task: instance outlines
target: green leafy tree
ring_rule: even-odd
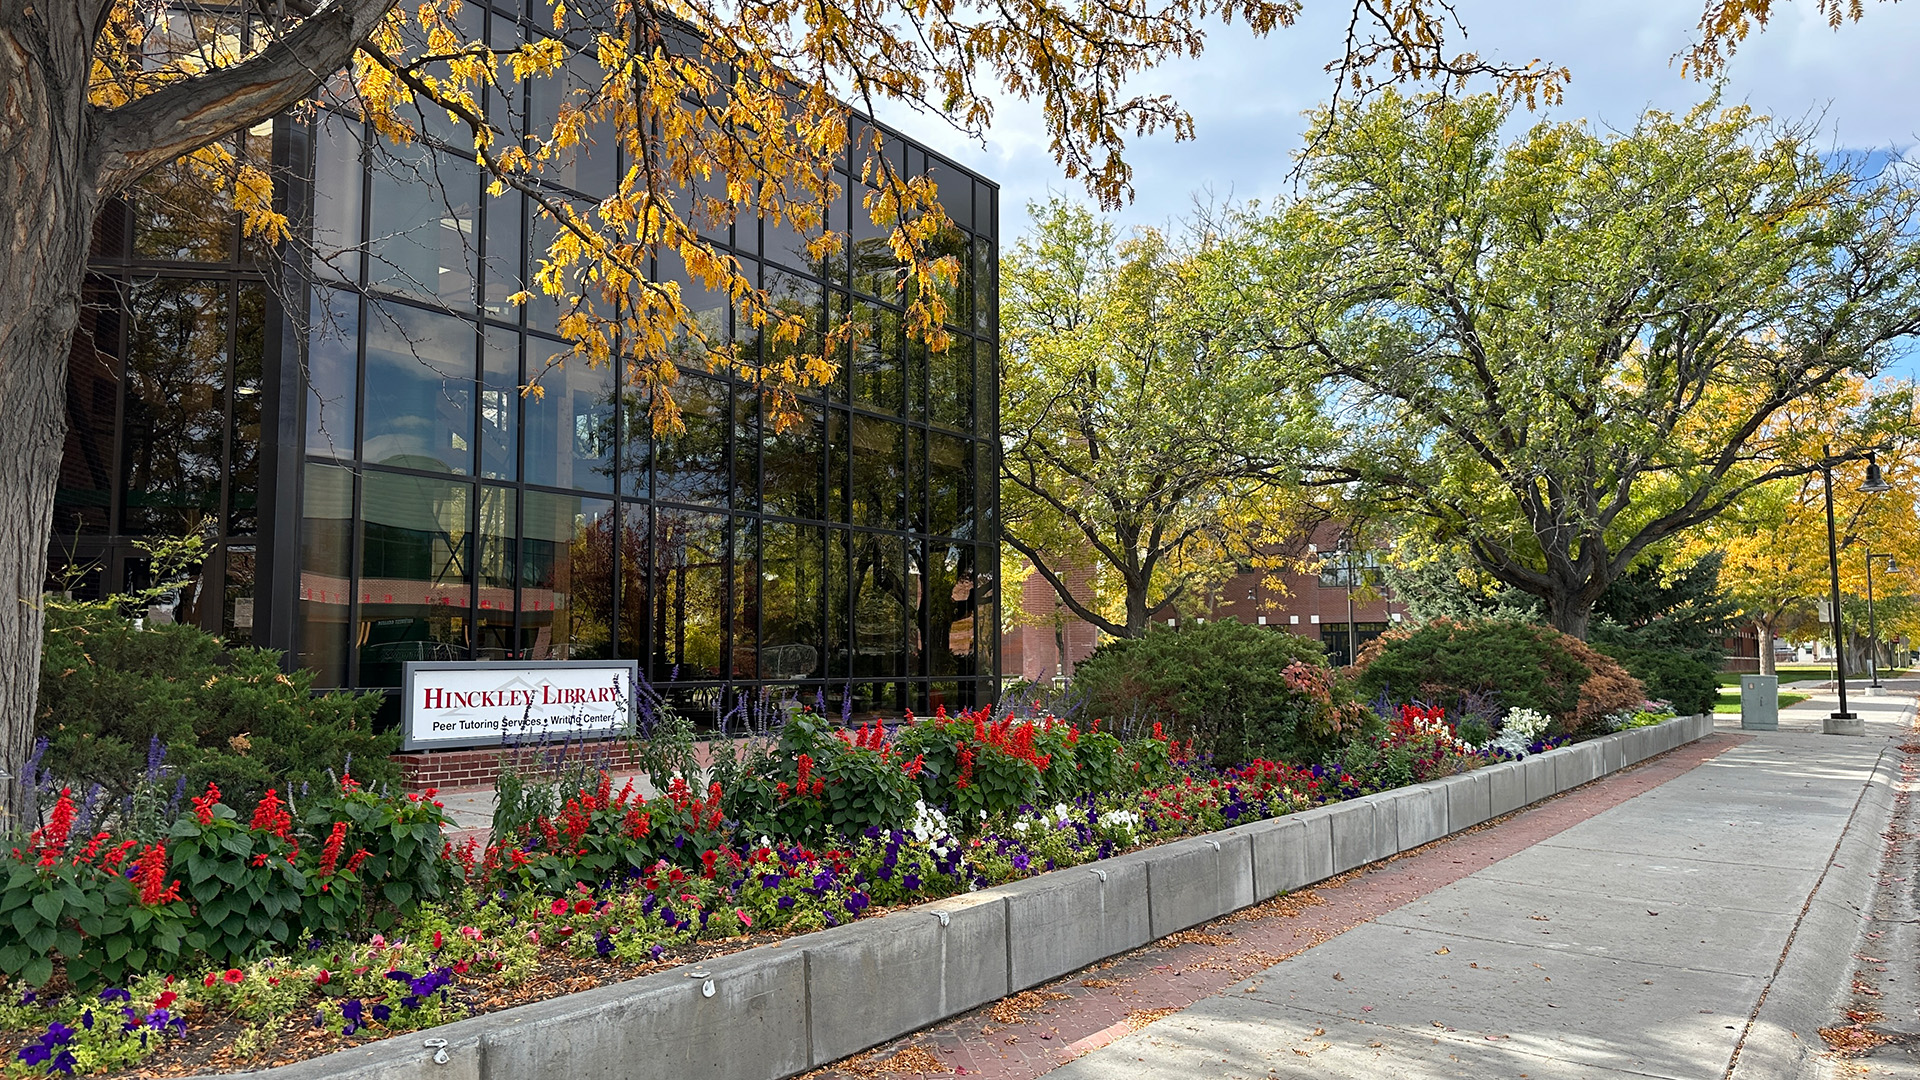
[[[1323,431],[1311,402],[1282,393],[1285,363],[1254,332],[1226,244],[1202,231],[1179,240],[1153,229],[1122,239],[1113,225],[1077,205],[1057,200],[1030,208],[1036,227],[1006,255],[1002,279],[1002,506],[1004,538],[1052,586],[1065,608],[1115,637],[1138,638],[1157,615],[1203,599],[1206,588],[1252,558],[1262,536],[1285,533],[1306,506],[1293,479]],[[1092,598],[1069,587],[1069,573],[1091,561],[1096,569]]]
[[[1543,123],[1506,146],[1499,134],[1511,111],[1490,97],[1412,99],[1391,92],[1336,112],[1326,138],[1305,152],[1305,196],[1261,221],[1248,269],[1267,288],[1279,336],[1318,359],[1346,446],[1325,472],[1418,522],[1433,539],[1460,543],[1493,578],[1543,600],[1552,626],[1584,639],[1597,600],[1655,544],[1711,519],[1755,486],[1861,457],[1884,440],[1886,421],[1907,415],[1898,393],[1835,411],[1836,426],[1816,432],[1787,423],[1787,406],[1839,394],[1851,376],[1876,374],[1896,342],[1920,330],[1919,192],[1896,170],[1868,176],[1858,164],[1830,162],[1811,128],[1782,125],[1712,99],[1681,117],[1650,111],[1628,132],[1603,136],[1578,123]]]

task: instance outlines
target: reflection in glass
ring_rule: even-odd
[[[351,292],[316,288],[311,297],[306,354],[305,448],[311,457],[349,459],[353,457],[356,398],[359,311],[358,298]]]
[[[611,655],[612,567],[613,508],[611,501],[528,490],[525,494],[525,537],[522,554],[520,627],[531,659],[602,659]]]
[[[817,520],[824,519],[822,504],[822,461],[824,424],[821,408],[803,404],[798,421],[777,433],[770,419],[763,417],[764,512],[770,515]]]
[[[72,338],[67,393],[69,423],[55,498],[53,541],[56,548],[80,534],[106,534],[114,487],[112,458],[119,382],[118,361],[122,317],[118,294],[109,284],[91,281],[87,286],[78,328]]]
[[[951,340],[949,349],[931,354],[929,368],[929,420],[933,424],[963,431],[970,429],[973,412],[973,397],[972,344],[968,339],[956,337]]]
[[[252,644],[254,632],[256,549],[250,545],[228,546],[224,551],[225,575],[221,634],[229,646],[246,646]]]
[[[468,660],[471,596],[470,483],[427,477],[368,471],[363,477],[361,568],[359,578],[359,686],[399,687],[405,661]]]
[[[973,475],[974,456],[971,444],[959,438],[932,432],[929,437],[929,533],[969,538],[973,535],[974,484]]]
[[[483,306],[488,317],[506,322],[518,322],[520,309],[507,299],[523,288],[522,213],[523,194],[513,188],[500,195],[485,197],[485,291]]]
[[[364,187],[361,122],[331,111],[319,111],[313,125],[312,243],[313,247],[312,275],[316,278],[354,284],[358,282]]]
[[[757,522],[750,517],[734,517],[731,554],[732,584],[729,642],[729,673],[732,678],[751,679],[758,677],[758,623],[761,601],[761,582]]]
[[[304,468],[299,599],[299,654],[301,664],[317,672],[316,686],[328,687],[347,686],[348,611],[351,598],[350,571],[354,473],[346,468],[310,463]]]
[[[478,414],[479,428],[480,475],[486,478],[511,480],[517,477],[517,419],[521,403],[519,388],[520,336],[512,331],[490,326],[485,330]]]
[[[929,620],[929,674],[936,676],[970,676],[976,674],[975,612],[974,547],[970,544],[936,542],[931,543],[926,594]]]
[[[654,498],[662,500],[724,506],[729,486],[728,453],[731,430],[728,384],[716,379],[684,372],[671,388],[685,429],[682,433],[656,436],[654,443]]]
[[[368,463],[461,474],[472,473],[472,403],[475,379],[475,327],[468,322],[404,304],[369,305],[366,350],[366,383],[362,459]]]
[[[852,348],[855,401],[862,405],[882,412],[899,413],[903,407],[903,385],[900,349],[900,317],[897,312],[862,301],[855,301],[853,306],[855,335]]]
[[[504,660],[520,658],[525,648],[515,631],[518,536],[517,493],[511,488],[482,484],[478,509],[477,598],[475,658],[479,660]]]
[[[852,662],[849,608],[851,581],[849,558],[850,536],[846,530],[828,530],[826,534],[827,554],[825,579],[828,677],[842,680],[848,676]]]
[[[225,178],[217,172],[183,158],[148,172],[136,185],[128,200],[133,214],[135,258],[181,262],[228,262],[233,256],[233,244],[237,229]]]
[[[719,677],[727,612],[725,560],[727,521],[726,515],[659,508],[655,513],[653,564],[655,571],[652,679],[659,682],[708,680]]]
[[[760,678],[775,680],[815,679],[825,673],[822,665],[824,578],[824,531],[821,527],[767,521],[762,527],[759,594],[761,611]]]
[[[852,536],[853,677],[891,677],[905,674],[907,641],[910,626],[917,630],[918,566],[909,567],[905,541],[897,537],[855,532]]]
[[[904,450],[904,429],[898,423],[857,415],[852,418],[852,462],[853,476],[851,490],[852,519],[854,524],[878,528],[902,529],[906,527],[906,470]]]
[[[220,505],[222,459],[226,431],[227,329],[227,289],[222,283],[159,279],[134,285],[130,292],[130,320],[126,370],[127,391],[122,429],[122,533],[180,536],[192,532],[213,532]]]
[[[480,182],[478,169],[472,161],[436,152],[420,142],[404,145],[382,142],[382,158],[372,170],[368,281],[373,287],[469,310],[474,303],[476,229]]]
[[[562,348],[557,342],[530,338],[527,343],[526,367],[529,380],[536,380],[539,389],[521,396],[525,430],[524,475],[532,483],[611,493],[614,481],[614,436],[613,367],[608,363],[595,368],[582,359],[571,359],[557,366],[549,366],[553,354]]]
[[[259,284],[240,284],[236,291],[234,354],[231,378],[231,426],[228,451],[228,516],[225,532],[232,535],[253,534],[257,529],[262,376],[267,295]]]
[[[618,654],[625,659],[646,656],[646,634],[652,610],[649,605],[650,560],[652,555],[652,524],[649,508],[645,503],[626,502],[621,505],[620,552],[618,598],[620,608]]]

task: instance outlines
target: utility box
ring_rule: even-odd
[[[1741,676],[1741,729],[1773,731],[1778,729],[1778,676],[1753,674]]]

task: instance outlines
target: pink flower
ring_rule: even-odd
[[[736,913],[743,926],[750,929],[752,926],[752,919],[750,915],[742,909],[737,908]]]
[[[477,942],[482,939],[482,933],[478,928],[471,926],[463,926],[457,931],[463,936]]]
[[[569,910],[570,906],[565,899],[555,899],[550,906],[550,913],[557,916],[567,914]]]

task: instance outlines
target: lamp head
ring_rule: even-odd
[[[1876,494],[1891,490],[1891,485],[1884,480],[1883,475],[1874,453],[1870,452],[1868,466],[1865,481],[1858,489],[1863,493]]]

